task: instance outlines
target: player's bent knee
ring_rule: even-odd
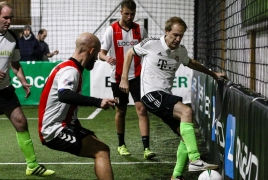
[[[183,109],[183,112],[182,113],[185,118],[192,122],[192,116],[193,112],[191,108],[187,106]]]
[[[95,157],[98,158],[110,158],[110,149],[107,145],[106,147],[101,149],[96,153]]]

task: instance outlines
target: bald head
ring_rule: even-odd
[[[101,44],[99,40],[95,35],[91,33],[86,32],[79,35],[76,40],[76,47],[74,55],[73,53],[73,58],[77,59],[78,62],[80,62],[82,66],[89,70],[93,69],[95,61],[98,59],[98,54],[100,50]]]
[[[86,46],[88,48],[100,49],[101,44],[100,43],[99,39],[93,34],[88,32],[86,32],[81,34],[77,37],[76,42],[76,48],[83,48],[83,46]]]

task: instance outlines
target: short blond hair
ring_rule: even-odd
[[[165,30],[169,32],[170,31],[171,31],[173,25],[175,24],[179,24],[185,28],[186,31],[187,27],[187,26],[185,22],[179,17],[171,17],[171,18],[167,20],[165,26]]]
[[[0,1],[0,15],[2,10],[2,9],[4,6],[8,6],[9,8],[13,9],[12,5],[6,1],[2,1],[1,3]]]

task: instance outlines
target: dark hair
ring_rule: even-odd
[[[173,25],[175,24],[179,24],[185,28],[186,31],[187,27],[187,26],[185,22],[179,17],[172,17],[166,21],[165,28],[166,31],[171,31]]]
[[[46,32],[46,29],[40,29],[38,32],[38,34],[43,34],[45,30]]]
[[[136,10],[136,3],[132,0],[123,0],[121,3],[121,9],[123,9],[125,7],[131,10]]]
[[[28,29],[31,31],[31,26],[29,25],[25,25],[23,29],[23,30]]]

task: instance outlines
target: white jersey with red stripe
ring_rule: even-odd
[[[147,38],[137,45],[133,47],[134,52],[139,56],[144,57],[142,66],[141,79],[141,97],[150,92],[157,91],[163,91],[167,93],[172,94],[171,90],[173,85],[173,81],[175,77],[175,74],[181,64],[188,65],[190,61],[187,50],[183,45],[179,45],[176,49],[172,50],[167,46],[163,35],[161,38]]]
[[[77,106],[72,105],[60,102],[58,96],[58,91],[64,89],[68,89],[80,93],[81,91],[82,75],[81,69],[78,65],[76,61],[71,58],[70,59],[59,64],[52,70],[43,89],[40,100],[39,109],[39,118],[38,129],[40,138],[42,142],[48,142],[55,138],[58,134],[66,125],[71,123],[72,121],[77,119]]]
[[[147,33],[144,27],[136,23],[133,23],[131,29],[127,31],[122,28],[119,23],[118,21],[107,28],[102,40],[101,50],[102,49],[108,51],[110,50],[110,56],[116,59],[117,60],[116,65],[112,65],[111,68],[112,67],[111,77],[110,81],[113,82],[119,83],[121,79],[122,72],[124,60],[124,57],[127,51],[142,40],[148,37]],[[141,68],[141,61],[140,57],[135,56],[130,67],[128,79],[130,80],[138,76],[140,76]]]
[[[21,57],[20,58],[19,46],[17,38],[15,34],[15,33],[10,30],[8,30],[3,34],[0,33],[0,70],[6,73],[6,75],[5,79],[0,82],[0,89],[1,89],[5,88],[11,84],[10,81],[10,73],[9,75],[10,67],[10,62],[12,62],[19,61]]]

